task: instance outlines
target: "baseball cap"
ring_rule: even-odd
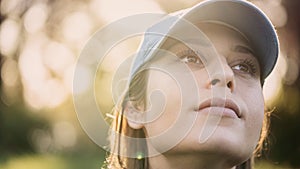
[[[199,3],[190,8],[175,12],[147,29],[145,33],[143,41],[139,47],[139,51],[136,56],[131,70],[129,80],[131,81],[134,75],[139,69],[143,65],[152,58],[155,54],[153,49],[156,49],[160,48],[167,36],[161,36],[166,35],[180,25],[180,20],[184,19],[191,23],[195,23],[208,21],[219,22],[226,24],[236,29],[246,36],[246,37],[252,45],[260,65],[262,85],[264,80],[272,71],[277,61],[279,50],[279,43],[277,35],[273,25],[266,15],[257,7],[251,3],[243,0],[208,0]]]

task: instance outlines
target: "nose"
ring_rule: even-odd
[[[235,88],[235,83],[234,74],[231,68],[227,63],[226,61],[224,62],[223,62],[221,66],[214,66],[214,69],[210,69],[210,70],[214,70],[209,72],[209,77],[207,83],[207,88],[218,87],[225,87],[231,91],[229,92],[233,92]]]

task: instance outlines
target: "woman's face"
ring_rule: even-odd
[[[259,64],[254,53],[251,48],[249,42],[237,31],[224,25],[211,23],[202,23],[197,25],[207,36],[219,54],[213,59],[217,62],[210,62],[204,65],[198,56],[206,52],[194,51],[182,43],[169,39],[164,43],[163,48],[176,55],[182,63],[186,64],[190,69],[198,86],[198,90],[194,91],[194,94],[199,96],[199,100],[195,103],[194,101],[188,101],[189,111],[180,113],[187,114],[192,113],[196,114],[194,123],[186,122],[186,125],[192,125],[191,130],[187,133],[174,133],[174,135],[181,134],[183,139],[170,150],[166,153],[181,154],[191,153],[204,154],[212,154],[225,158],[234,164],[244,161],[250,157],[258,141],[263,120],[264,108],[264,103],[260,79],[260,71]],[[164,94],[165,106],[163,110],[156,119],[143,125],[146,131],[147,137],[154,137],[162,134],[177,123],[185,124],[185,122],[179,122],[178,116],[181,110],[182,100],[187,100],[191,98],[182,98],[182,90],[175,80],[163,71],[155,70],[150,70],[148,82],[148,95],[154,90],[159,90]],[[169,136],[153,146],[159,149],[161,145],[168,144],[172,138]],[[215,128],[215,130],[207,135],[207,139],[200,139],[201,135],[207,130]],[[207,69],[211,64],[217,64],[215,69]],[[213,90],[224,92],[223,95],[214,94]],[[222,75],[216,71],[221,71],[216,67],[222,67]],[[209,117],[215,120],[205,121]],[[188,84],[192,82],[184,82]]]

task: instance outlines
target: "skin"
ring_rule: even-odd
[[[187,168],[191,169],[208,168],[231,168],[245,161],[251,157],[259,138],[263,120],[264,107],[264,103],[260,81],[260,74],[259,65],[254,53],[245,37],[237,31],[224,25],[213,23],[200,23],[195,25],[204,32],[213,44],[218,53],[213,60],[205,65],[198,59],[199,53],[190,49],[185,45],[169,38],[162,47],[177,56],[181,62],[185,63],[191,70],[194,76],[198,86],[198,93],[200,97],[198,102],[190,102],[188,112],[181,112],[186,114],[191,113],[196,114],[194,124],[189,132],[184,135],[182,140],[167,152],[162,152],[159,156],[149,157],[150,167],[154,169],[180,169]],[[141,124],[129,123],[132,128],[139,128],[143,127],[148,137],[152,137],[163,133],[168,129],[173,127],[178,121],[178,117],[181,104],[181,99],[189,99],[187,98],[181,98],[180,87],[175,83],[176,81],[165,73],[158,70],[150,70],[148,93],[150,93],[154,90],[159,90],[163,92],[166,101],[164,109],[155,120],[148,123]],[[223,96],[212,95],[212,90],[219,90],[225,93],[225,97],[234,102],[238,108],[238,112],[232,108],[211,105],[207,108],[199,110],[199,107],[205,100]],[[199,141],[199,138],[203,133],[202,129],[207,129],[206,127],[215,127],[215,123],[205,121],[208,115],[220,120],[217,124],[216,129],[209,135],[207,140]],[[157,143],[149,145],[159,151],[161,146],[168,143],[172,138],[166,138]],[[210,77],[207,70],[211,71]],[[221,66],[223,69],[216,69]],[[228,112],[225,116],[223,112]]]

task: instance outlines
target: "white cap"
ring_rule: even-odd
[[[154,53],[150,51],[147,52],[147,49],[158,49],[163,43],[167,36],[156,36],[152,34],[154,32],[166,35],[174,29],[180,24],[179,20],[184,19],[192,23],[196,23],[208,21],[220,22],[232,26],[246,36],[251,43],[261,67],[261,77],[262,83],[267,76],[271,73],[276,63],[279,51],[279,44],[276,32],[271,22],[265,14],[257,7],[251,3],[243,0],[207,0],[209,1],[204,1],[190,8],[173,13],[177,17],[167,17],[162,20],[148,29],[145,34],[144,39],[139,49],[145,52],[139,52],[136,57],[130,74],[130,80],[142,65],[152,57]]]

